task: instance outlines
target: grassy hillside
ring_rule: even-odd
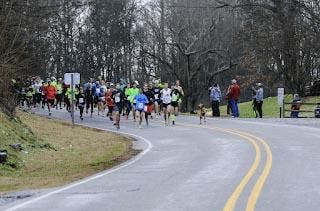
[[[265,117],[268,118],[279,117],[279,107],[277,101],[277,97],[269,97],[264,100],[263,108],[264,114]],[[253,118],[254,116],[252,106],[252,102],[239,103],[240,115],[243,118]],[[308,97],[303,99],[303,102],[310,103],[320,103],[320,96],[316,96],[318,97]],[[311,105],[303,105],[300,110],[308,110],[313,111],[315,106]],[[303,117],[312,117],[315,115],[312,113],[301,113],[300,116]],[[287,95],[285,98],[285,102],[291,102],[293,98],[292,95]],[[226,116],[226,106],[221,106],[221,115]],[[290,116],[290,112],[286,112],[286,117]],[[290,105],[286,105],[286,109],[290,109]]]
[[[57,121],[24,113],[19,114],[19,121],[11,120],[6,117],[3,113],[0,113],[0,130],[1,136],[0,149],[4,149],[8,150],[9,156],[8,162],[4,164],[0,164],[0,195],[5,192],[18,190],[31,189],[35,189],[47,187],[53,187],[75,181],[111,167],[130,158],[139,152],[132,149],[132,143],[130,139],[114,134],[78,126],[73,126],[66,122]],[[22,151],[12,149],[9,144],[21,143],[23,148]]]
[[[48,145],[45,141],[34,135],[30,129],[19,120],[15,119],[15,120],[9,118],[0,111],[0,132],[1,136],[0,149],[8,150],[8,161],[4,164],[0,165],[0,176],[6,175],[19,169],[24,165],[24,156],[23,152],[17,151],[11,148],[10,144],[21,143],[24,147],[25,152],[47,147]]]

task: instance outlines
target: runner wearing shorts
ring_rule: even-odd
[[[155,110],[154,108],[156,114],[156,118],[161,115],[161,107],[162,103],[161,96],[161,89],[159,85],[159,83],[157,80],[155,83],[155,86],[153,90],[154,94],[154,106]]]
[[[132,84],[128,83],[126,88],[125,89],[125,94],[124,103],[125,111],[126,119],[128,120],[130,113],[132,109],[132,104],[131,106],[130,97],[131,85]]]
[[[56,90],[55,86],[51,85],[51,80],[50,82],[49,80],[48,85],[46,88],[46,96],[47,104],[49,112],[49,116],[51,116],[51,108],[54,107],[55,103],[55,100]]]
[[[152,114],[153,109],[154,105],[153,103],[154,99],[154,94],[151,88],[150,90],[147,84],[144,86],[143,94],[147,97],[148,101],[148,102],[145,112],[145,116],[146,124],[149,125],[149,116],[153,115]]]
[[[139,126],[140,130],[142,128],[142,124],[145,113],[146,107],[147,104],[149,103],[146,95],[144,95],[142,89],[139,89],[139,94],[134,97],[135,102],[136,102],[135,106],[136,114],[139,118]]]
[[[168,126],[168,121],[170,117],[170,111],[172,98],[171,97],[171,90],[172,89],[168,88],[168,83],[165,83],[164,85],[164,89],[161,90],[161,95],[163,111],[164,113],[165,125]]]
[[[85,96],[84,92],[83,87],[80,87],[79,92],[79,93],[76,97],[77,103],[80,113],[80,119],[83,120],[83,116],[85,105]]]
[[[175,125],[176,117],[178,115],[179,109],[179,104],[181,97],[181,93],[176,89],[174,87],[171,93],[171,113],[170,111],[171,115],[170,118],[172,122],[173,125]]]
[[[120,116],[123,110],[123,106],[124,94],[121,88],[120,84],[118,84],[114,90],[112,94],[112,96],[114,104],[113,114],[115,121],[115,125],[118,130],[120,129]]]

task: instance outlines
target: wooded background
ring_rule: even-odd
[[[258,82],[263,82],[267,95],[274,95],[277,87],[284,86],[288,93],[296,93],[303,94],[305,86],[315,77],[319,76],[320,36],[320,0],[153,0],[149,1],[129,0],[0,0],[0,108],[10,111],[14,102],[11,96],[11,78],[25,80],[29,76],[39,75],[44,78],[52,76],[62,77],[65,72],[81,72],[83,80],[93,77],[101,76],[108,81],[117,81],[121,78],[130,81],[137,80],[144,83],[159,77],[162,81],[173,82],[178,78],[185,90],[184,110],[192,110],[198,102],[208,102],[208,88],[216,81],[224,92],[233,77],[237,79],[242,88],[242,100],[250,99],[252,85]]]

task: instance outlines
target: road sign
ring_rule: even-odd
[[[279,107],[283,107],[284,99],[285,89],[283,88],[278,88],[278,103]]]
[[[68,85],[71,85],[71,78],[72,78],[71,76],[73,75],[73,84],[75,85],[79,85],[80,83],[80,73],[65,73],[64,78],[64,83]]]

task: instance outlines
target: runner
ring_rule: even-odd
[[[150,90],[149,87],[147,84],[144,86],[143,94],[147,97],[148,101],[148,103],[146,107],[145,113],[145,117],[147,126],[149,126],[149,118],[148,118],[150,115],[152,119],[151,113],[152,115],[153,108],[154,94],[151,88]]]
[[[42,100],[42,109],[45,109],[45,106],[47,102],[46,95],[46,89],[48,84],[44,82],[42,82],[41,90]]]
[[[59,105],[60,110],[62,109],[63,93],[63,82],[62,78],[59,78],[56,84],[56,97],[57,101],[56,102],[56,108],[57,110]]]
[[[171,120],[173,125],[175,125],[176,117],[177,116],[178,116],[179,109],[179,105],[181,101],[181,97],[182,95],[175,85],[171,93],[171,111],[170,120]]]
[[[93,114],[94,102],[94,98],[95,94],[93,90],[94,87],[93,80],[91,77],[88,82],[88,83],[85,84],[84,87],[86,106],[86,111],[87,115],[89,112],[89,108],[90,110],[91,118]]]
[[[136,122],[136,104],[135,95],[136,97],[139,93],[139,89],[136,87],[140,84],[136,81],[133,83],[133,87],[130,89],[129,94],[129,99],[132,105],[133,113],[134,122]]]
[[[114,85],[111,83],[109,88],[106,93],[105,97],[106,101],[106,106],[107,104],[108,110],[107,117],[109,117],[110,121],[114,121],[113,114],[114,114],[113,112],[115,105],[115,103],[113,97],[113,92],[115,91],[114,89]]]
[[[103,80],[101,80],[100,94],[99,98],[98,111],[98,116],[101,113],[102,116],[104,116],[105,108],[106,100],[105,96],[107,91],[107,87],[105,81]]]
[[[78,110],[79,105],[77,99],[77,98],[80,93],[80,86],[78,85],[76,85],[74,91],[74,96],[75,110]]]
[[[184,91],[180,84],[180,80],[176,80],[176,84],[175,84],[174,88],[179,91],[180,95],[180,98],[178,102],[178,107],[176,107],[176,108],[177,114],[176,112],[177,116],[179,112],[181,107],[182,99],[185,95]]]
[[[85,105],[85,96],[84,91],[82,87],[80,87],[79,93],[76,97],[78,106],[80,111],[80,119],[83,120],[83,116]]]
[[[165,88],[161,90],[161,94],[163,110],[164,113],[165,125],[168,126],[168,121],[170,117],[171,101],[172,101],[171,94],[171,89],[168,88],[168,83],[165,83],[164,87]]]
[[[123,106],[124,94],[122,90],[121,89],[121,85],[119,84],[117,84],[116,89],[114,89],[113,93],[112,93],[114,105],[113,112],[113,117],[115,120],[115,125],[118,130],[120,129],[120,116],[123,110]]]
[[[32,85],[30,85],[27,89],[26,95],[27,109],[30,110],[31,110],[32,104],[33,104],[34,90]]]
[[[139,94],[134,97],[135,107],[136,115],[139,116],[139,128],[142,129],[142,123],[145,113],[146,108],[145,108],[148,103],[148,100],[146,95],[144,95],[142,89],[139,89]]]
[[[49,80],[48,85],[46,88],[46,97],[47,103],[49,114],[50,117],[51,115],[51,109],[55,104],[55,100],[56,88],[52,85],[51,84],[51,80],[50,82]]]
[[[72,92],[69,84],[66,89],[65,100],[66,105],[66,109],[70,114],[71,112],[71,104]]]
[[[124,101],[125,111],[126,119],[128,120],[130,113],[132,109],[132,104],[131,106],[130,97],[131,85],[132,84],[128,83],[126,88],[125,89],[125,96]]]
[[[154,94],[154,108],[157,120],[158,118],[161,114],[161,107],[162,103],[161,96],[161,89],[159,85],[159,82],[157,81],[155,81],[155,86],[153,90]]]
[[[34,85],[33,84],[33,88],[35,92],[34,99],[34,103],[35,107],[36,107],[40,106],[42,97],[42,87],[41,89],[42,85],[41,80],[40,78],[37,78]]]

